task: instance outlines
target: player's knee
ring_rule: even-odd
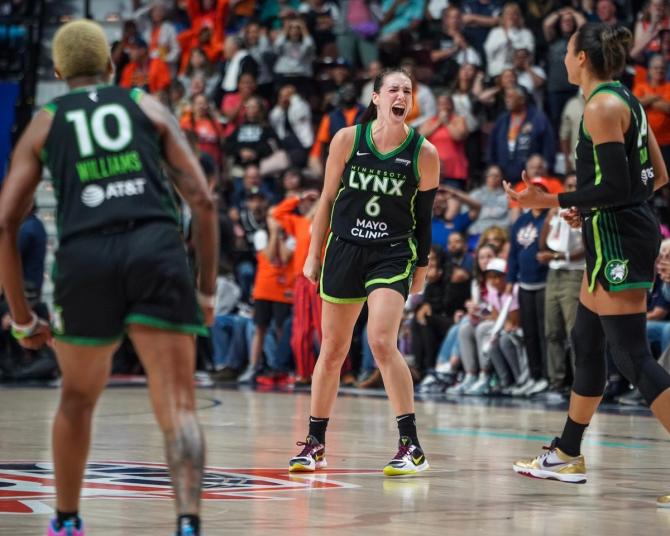
[[[646,316],[643,312],[638,314],[616,315],[602,317],[603,324],[614,363],[622,375],[630,382],[637,387],[647,403],[651,405],[661,393],[670,387],[670,375],[653,358],[648,344],[646,340]]]
[[[98,397],[93,393],[75,388],[63,386],[60,401],[60,408],[62,412],[69,416],[80,415],[93,412]]]
[[[324,334],[318,359],[321,362],[321,366],[325,366],[329,369],[339,370],[346,358],[349,346],[349,341],[339,338],[333,338],[329,337]]]
[[[368,332],[368,341],[374,357],[378,364],[383,366],[387,362],[397,353],[397,340],[394,335],[382,332],[378,333],[372,332]]]
[[[577,320],[571,332],[571,342],[575,357],[575,371],[572,389],[576,394],[587,397],[594,397],[601,396],[604,392],[607,374],[605,355],[605,343],[598,315],[584,307],[580,303]]]

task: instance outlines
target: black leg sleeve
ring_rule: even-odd
[[[653,359],[646,335],[646,313],[601,316],[601,321],[613,359],[617,367],[624,377],[639,389],[647,403],[651,405],[660,394],[670,387],[670,374]]]
[[[579,302],[575,323],[571,333],[571,341],[575,356],[575,371],[572,389],[576,394],[586,397],[600,397],[604,392],[607,373],[605,354],[605,337],[599,316]]]

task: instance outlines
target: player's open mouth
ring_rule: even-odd
[[[403,107],[397,106],[393,106],[392,109],[392,113],[397,116],[400,117],[402,117],[405,112],[405,108]]]

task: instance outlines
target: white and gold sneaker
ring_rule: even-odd
[[[393,459],[384,467],[383,471],[386,476],[409,476],[429,469],[429,465],[423,452],[419,446],[412,444],[411,439],[406,436],[402,436],[399,441],[399,450]]]
[[[555,438],[549,447],[543,447],[546,452],[532,459],[519,460],[513,464],[514,471],[522,475],[536,478],[556,480],[567,483],[582,484],[586,482],[586,469],[584,457],[583,455],[573,457],[566,454],[557,447],[558,438]]]
[[[662,508],[670,508],[670,494],[666,495],[665,495],[658,497],[657,502],[657,507]]]

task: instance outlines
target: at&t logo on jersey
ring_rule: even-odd
[[[378,471],[366,470],[329,470],[317,480],[290,476],[285,469],[225,469],[208,467],[204,471],[202,499],[206,501],[243,500],[267,500],[284,499],[287,491],[307,491],[350,488],[357,488],[360,486],[331,479],[334,475],[370,474]],[[92,462],[87,465],[81,493],[82,499],[115,500],[170,500],[174,498],[169,471],[165,464],[129,462]],[[56,495],[52,463],[18,462],[0,463],[0,514],[51,514]]]
[[[103,186],[95,184],[89,185],[82,190],[81,199],[82,203],[89,207],[94,208],[100,205],[105,201],[110,199],[135,196],[144,194],[145,191],[144,187],[147,181],[143,178],[112,182]]]

